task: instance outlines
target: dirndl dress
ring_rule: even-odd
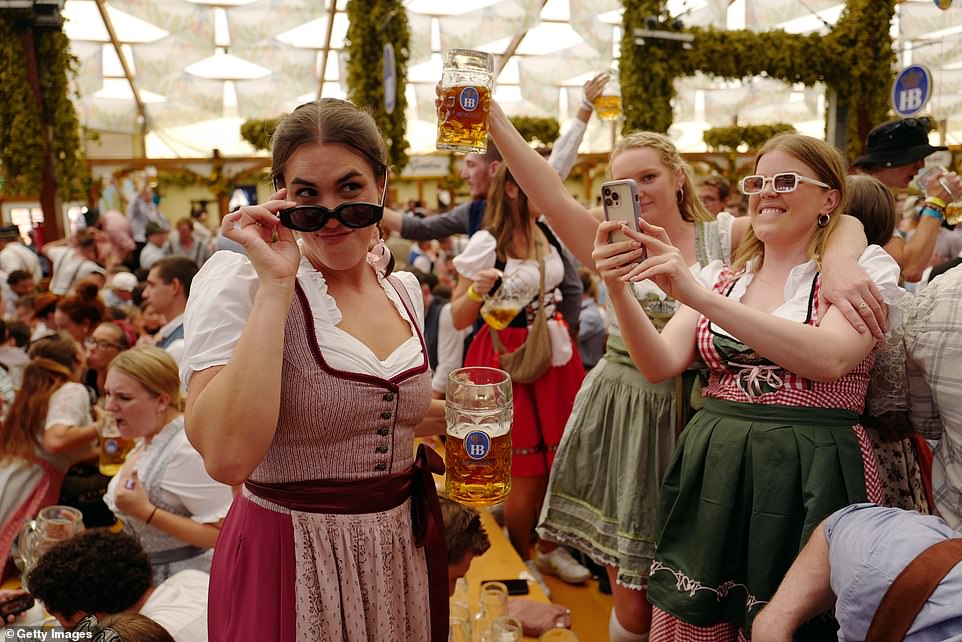
[[[633,364],[618,329],[616,316],[611,315],[606,354],[588,374],[578,392],[552,468],[538,530],[540,537],[574,547],[598,562],[618,568],[617,583],[633,589],[644,589],[655,550],[655,512],[660,486],[674,452],[676,437],[693,413],[691,404],[700,405],[699,374],[694,369],[673,380],[654,384],[647,381]],[[713,222],[696,224],[696,247],[699,263],[692,268],[695,273],[711,261],[730,257],[732,216],[725,215]],[[634,295],[657,328],[663,328],[678,306],[649,281],[632,286]]]
[[[875,350],[848,374],[832,382],[814,382],[778,367],[702,316],[697,329],[698,349],[710,372],[703,408],[682,432],[658,504],[658,547],[648,586],[648,599],[655,607],[651,637],[652,641],[705,639],[705,627],[711,627],[711,640],[736,640],[740,628],[749,639],[752,620],[772,596],[793,560],[820,521],[836,510],[850,504],[881,499],[881,488],[871,443],[859,422]],[[835,623],[829,618],[809,623],[796,639],[832,639]],[[814,273],[805,296],[809,302],[805,324],[817,324],[818,274]],[[739,277],[724,269],[715,289],[729,297]]]

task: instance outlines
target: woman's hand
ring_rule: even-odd
[[[650,224],[639,217],[640,234],[625,227],[626,234],[644,244],[647,249],[648,258],[629,272],[623,279],[634,282],[650,279],[667,295],[690,307],[695,307],[692,303],[697,296],[705,293],[705,288],[692,274],[690,269],[680,251],[672,245],[670,239],[664,229]]]
[[[822,271],[820,285],[820,297],[830,304],[836,306],[850,324],[860,333],[870,332],[878,339],[883,339],[887,321],[887,308],[880,292],[874,282],[856,261],[851,261],[849,266],[841,267],[834,263],[832,269]]]
[[[591,103],[593,103],[602,93],[609,79],[609,74],[606,72],[601,72],[583,85],[584,99]]]
[[[300,263],[301,255],[292,231],[281,224],[276,212],[296,205],[294,201],[286,200],[287,192],[286,188],[282,188],[272,196],[270,200],[262,204],[242,207],[225,217],[220,228],[223,236],[240,244],[244,247],[262,283],[271,281],[286,283],[292,283]]]
[[[26,591],[14,589],[0,589],[0,603],[4,603],[21,596],[28,595]],[[16,620],[18,618],[22,617],[22,612],[21,614],[11,615],[7,616],[5,620],[0,622],[0,628],[5,624],[13,624]],[[7,636],[12,638],[14,636]]]
[[[954,172],[932,172],[932,175],[928,177],[925,187],[925,193],[929,196],[934,196],[948,203],[956,200],[962,196],[962,179]]]
[[[475,293],[483,297],[488,295],[491,291],[495,283],[504,275],[501,271],[495,268],[488,268],[478,272],[473,283],[473,288]]]
[[[133,470],[130,475],[120,480],[115,493],[115,502],[117,509],[125,514],[145,523],[154,509],[139,479],[137,471]]]
[[[599,273],[604,280],[608,288],[625,286],[625,276],[634,269],[642,258],[644,253],[644,249],[636,234],[626,226],[616,221],[602,221],[598,227],[596,233],[592,258]],[[626,233],[630,233],[633,240],[610,242],[610,234],[619,230]]]

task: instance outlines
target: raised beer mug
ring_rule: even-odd
[[[593,102],[597,116],[602,120],[607,121],[617,120],[621,116],[623,111],[619,76],[617,68],[609,71],[609,78],[604,88],[601,93]]]
[[[463,504],[477,507],[501,503],[510,494],[512,456],[511,431],[513,408],[511,378],[507,373],[499,369],[483,367],[466,367],[452,371],[449,375],[446,390],[445,410],[447,439],[445,443],[446,493],[451,499]]]
[[[98,426],[99,443],[100,441],[98,467],[101,474],[110,477],[116,475],[124,464],[126,456],[135,444],[135,440],[123,436],[120,432],[112,415],[104,415],[103,421]]]
[[[440,105],[438,109],[438,122],[437,149],[468,153],[472,152],[481,153],[486,151],[488,128],[488,115],[494,80],[494,60],[492,55],[484,52],[462,49],[452,49],[445,52],[442,78],[440,84]]]
[[[486,296],[480,309],[480,313],[485,322],[494,329],[499,331],[505,329],[511,322],[539,293],[539,275],[536,269],[531,274],[531,270],[527,270],[525,265],[508,275],[502,277],[501,284],[495,292]]]

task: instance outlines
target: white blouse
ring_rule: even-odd
[[[85,386],[76,382],[67,382],[62,385],[51,395],[44,424],[45,431],[57,425],[76,427],[87,426],[93,423],[91,413],[90,396]],[[39,448],[38,455],[61,470],[67,470],[73,462],[78,460],[78,453],[88,453],[89,447],[79,446],[70,452],[53,454]]]
[[[888,328],[901,325],[900,310],[897,305],[893,305],[901,300],[905,293],[898,285],[900,268],[887,252],[877,245],[872,245],[867,247],[859,257],[859,264],[875,283],[888,307]],[[783,289],[784,303],[771,313],[785,319],[803,322],[808,317],[809,302],[813,280],[818,269],[814,259],[796,266],[790,272]],[[700,271],[700,280],[708,289],[713,287],[725,266],[721,261],[713,261]],[[754,277],[750,264],[745,270],[745,274],[736,281],[728,297],[736,301],[740,301]],[[734,335],[713,323],[713,329],[732,338],[738,339]]]
[[[221,251],[214,254],[195,276],[184,317],[185,337],[185,352],[181,367],[182,386],[186,387],[193,372],[227,364],[247,322],[259,284],[258,276],[248,257],[237,253]],[[379,282],[386,295],[410,326],[411,336],[382,362],[364,343],[337,327],[343,317],[333,296],[329,294],[324,276],[303,256],[296,276],[311,308],[319,348],[324,358],[331,367],[342,371],[362,373],[388,379],[408,369],[421,365],[424,359],[417,329],[423,326],[424,313],[420,286],[414,274],[400,272],[395,274],[405,287],[412,302],[414,319],[408,316],[399,296],[390,282],[379,276]]]
[[[182,429],[184,418],[179,417],[167,424],[158,436],[165,431],[180,430],[164,448],[173,452],[162,470],[153,470],[161,475],[159,495],[150,499],[168,506],[183,506],[190,514],[190,519],[201,524],[215,523],[226,516],[233,499],[233,493],[230,487],[213,480],[206,471],[201,455],[192,447]],[[145,474],[154,458],[162,452],[153,447],[153,440],[151,444],[139,443],[127,456],[137,458],[134,467],[143,483],[148,483]],[[112,512],[119,514],[115,501],[117,486],[121,481],[121,475],[116,475],[111,479],[103,501]]]

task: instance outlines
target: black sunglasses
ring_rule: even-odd
[[[926,133],[930,132],[933,127],[933,121],[929,116],[913,118],[906,118],[890,122],[878,128],[878,133],[884,135],[890,134],[901,127],[909,127],[915,129],[921,129]]]
[[[302,232],[314,232],[322,229],[332,217],[346,227],[356,229],[367,227],[382,220],[388,185],[386,174],[380,205],[366,202],[351,202],[343,203],[332,210],[318,205],[300,205],[282,210],[278,214],[282,225],[290,229]]]

